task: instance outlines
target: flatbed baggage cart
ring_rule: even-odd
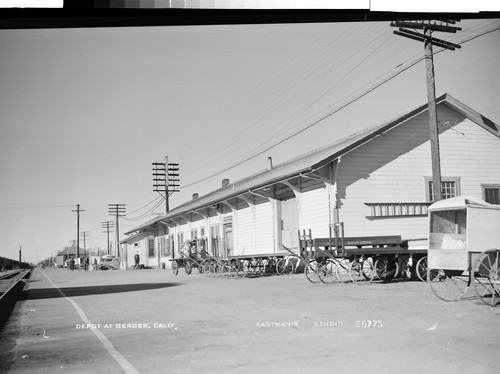
[[[342,222],[339,226],[340,230],[335,230],[335,234],[327,238],[312,238],[311,232],[299,232],[299,243],[301,256],[308,264],[305,270],[307,279],[313,283],[356,282],[370,282],[376,279],[384,281],[389,281],[395,278],[416,278],[418,274],[418,264],[425,265],[422,260],[427,254],[427,250],[408,250],[408,240],[403,240],[400,235],[382,236],[344,237]]]

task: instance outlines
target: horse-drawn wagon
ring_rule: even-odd
[[[428,282],[433,292],[440,298],[447,301],[453,301],[463,298],[467,295],[469,288],[473,288],[477,296],[488,305],[496,306],[500,305],[500,206],[489,204],[479,199],[463,197],[458,197],[437,202],[429,207],[429,239],[428,262]]]

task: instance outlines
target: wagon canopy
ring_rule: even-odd
[[[457,197],[451,198],[439,201],[429,206],[428,209],[429,212],[440,210],[464,209],[469,206],[480,207],[489,209],[493,209],[500,210],[500,205],[490,204],[479,198],[474,196],[459,196]]]

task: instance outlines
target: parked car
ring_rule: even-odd
[[[101,270],[118,270],[120,265],[120,259],[111,255],[106,255],[101,257],[100,262],[98,268]]]

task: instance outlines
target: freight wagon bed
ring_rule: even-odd
[[[301,235],[299,231],[299,242],[300,256],[309,263],[306,269],[306,276],[312,283],[323,283],[371,281],[376,280],[389,281],[396,277],[407,279],[418,278],[425,282],[427,267],[427,250],[423,249],[408,250],[408,242],[399,236],[336,237],[322,238],[312,238],[311,231],[307,235],[304,230]]]

